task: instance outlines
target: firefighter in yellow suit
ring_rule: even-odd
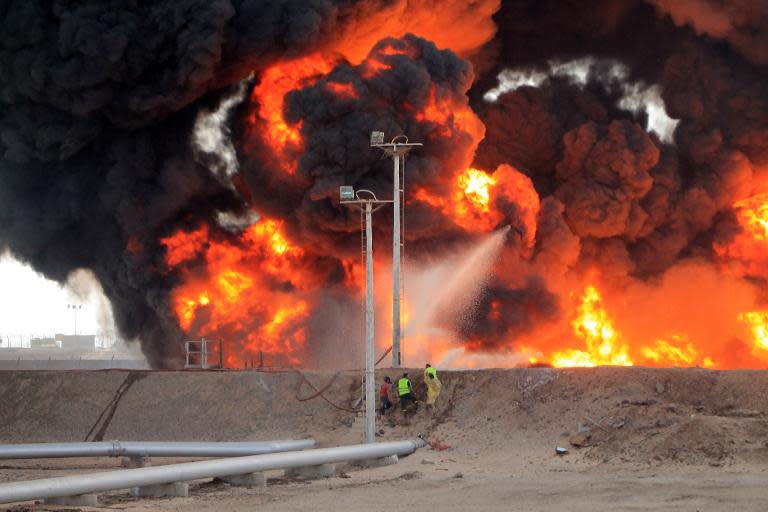
[[[434,408],[437,399],[442,389],[442,385],[440,381],[437,377],[435,372],[431,372],[427,373],[425,370],[426,379],[425,377],[425,383],[427,387],[427,399],[426,404],[428,408]]]

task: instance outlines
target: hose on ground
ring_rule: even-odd
[[[296,391],[296,400],[300,402],[308,401],[318,397],[320,397],[335,408],[347,412],[358,412],[354,409],[340,406],[327,398],[324,394],[334,383],[340,374],[340,371],[334,374],[326,385],[319,389],[314,386],[301,371],[295,370],[301,379]],[[302,385],[305,382],[315,393],[304,398],[299,396]],[[392,346],[389,346],[375,363],[374,366],[378,365],[392,350]]]
[[[326,385],[319,389],[312,384],[302,372],[296,369],[296,373],[301,377],[296,392],[296,400],[302,402],[307,401],[319,397],[335,408],[347,412],[358,412],[354,409],[341,406],[328,399],[324,394],[333,384],[341,372],[335,373]],[[315,393],[307,397],[300,398],[299,395],[301,388],[305,382]]]

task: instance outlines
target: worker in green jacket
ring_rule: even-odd
[[[408,377],[408,373],[404,373],[402,378],[398,379],[398,393],[400,401],[400,406],[402,411],[406,411],[409,405],[415,401],[415,397],[412,393],[411,387],[411,383]]]
[[[437,373],[436,369],[432,367],[429,363],[427,363],[424,372],[425,383],[429,377],[429,375],[432,375],[434,379],[437,379]]]

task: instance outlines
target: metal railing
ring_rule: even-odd
[[[214,341],[204,339],[198,340],[185,341],[185,369],[198,369],[223,368],[223,345],[222,340]],[[218,350],[211,350],[214,346]]]

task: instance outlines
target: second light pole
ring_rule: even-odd
[[[365,240],[364,250],[365,254],[366,280],[365,323],[365,353],[366,357],[365,374],[365,401],[366,443],[375,443],[375,415],[376,409],[375,386],[375,346],[374,337],[375,333],[373,293],[373,250],[372,213],[391,201],[378,200],[373,192],[364,189],[356,191],[350,186],[341,186],[340,191],[340,204],[353,205],[359,207],[365,218],[365,223],[363,233]],[[373,205],[377,205],[374,210]]]
[[[68,309],[72,309],[74,314],[74,334],[76,337],[77,333],[77,311],[82,308],[82,305],[70,304],[68,304],[67,307]]]

